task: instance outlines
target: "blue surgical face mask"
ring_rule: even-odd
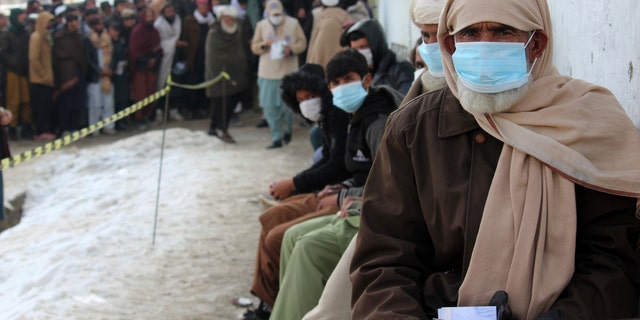
[[[454,66],[458,75],[458,80],[466,87],[476,92],[483,93],[496,93],[518,88],[522,86],[528,82],[531,70],[535,64],[535,60],[529,71],[528,69],[526,53],[525,49],[534,34],[532,34],[526,44],[509,42],[456,42],[456,50],[452,56]]]
[[[368,93],[364,88],[361,81],[356,81],[335,87],[331,91],[333,95],[333,104],[337,107],[348,113],[353,113],[357,111],[361,106],[365,99]]]
[[[428,70],[433,76],[438,77],[444,77],[443,67],[439,45],[438,43],[427,44],[423,42],[422,44],[418,46],[418,51],[421,57],[427,66]]]

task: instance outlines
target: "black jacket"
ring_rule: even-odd
[[[29,34],[26,30],[22,29],[22,31],[13,32],[8,30],[0,33],[0,63],[6,71],[10,71],[20,76],[24,77],[28,76],[28,56]]]
[[[403,94],[407,93],[414,79],[414,68],[408,60],[398,61],[397,56],[388,47],[384,31],[382,27],[376,20],[369,19],[360,21],[352,26],[343,33],[340,40],[342,46],[349,46],[350,42],[348,39],[348,35],[354,32],[362,33],[368,41],[373,56],[372,85],[376,86],[387,85]]]
[[[347,141],[345,160],[346,167],[352,174],[352,178],[341,183],[347,187],[351,188],[364,186],[384,131],[387,117],[392,112],[396,110],[402,98],[402,94],[391,88],[384,86],[378,87],[370,87],[369,92],[361,107],[350,120]]]
[[[85,50],[85,54],[87,66],[86,75],[86,83],[95,83],[100,81],[100,74],[102,69],[99,65],[98,51],[93,45],[88,37],[85,37],[84,40]]]
[[[322,131],[323,142],[322,159],[309,168],[296,175],[293,179],[294,184],[296,188],[296,193],[306,193],[322,189],[326,185],[338,183],[350,177],[351,173],[347,170],[345,162],[345,156],[349,115],[345,112],[332,105],[330,92],[327,90],[328,97],[322,96],[323,103],[322,112],[323,118],[318,124]]]

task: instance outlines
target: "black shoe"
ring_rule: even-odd
[[[285,133],[283,138],[284,144],[289,144],[291,141],[292,137],[291,133]]]
[[[208,129],[210,130],[206,133],[210,136],[219,137],[218,133],[217,133],[216,129]]]
[[[265,120],[267,119],[262,119],[257,125],[256,123],[256,128],[267,128],[269,126],[267,121]]]
[[[282,142],[280,141],[274,141],[271,145],[267,146],[267,149],[269,149],[282,148],[283,146]]]
[[[258,307],[252,310],[247,310],[243,315],[242,320],[268,320],[270,317],[271,312],[270,308],[267,307],[265,303],[261,301]]]

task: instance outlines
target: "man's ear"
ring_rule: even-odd
[[[529,45],[530,62],[539,57],[540,57],[548,45],[548,37],[546,33],[542,30],[536,30]]]
[[[452,56],[456,49],[455,45],[455,41],[454,36],[447,33],[447,34],[444,35],[443,39],[445,50]]]
[[[372,75],[371,73],[367,73],[364,77],[362,81],[363,86],[367,91],[371,85],[372,79]]]

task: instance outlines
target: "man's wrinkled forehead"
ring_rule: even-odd
[[[454,34],[472,25],[484,22],[492,22],[513,27],[518,30],[525,31],[530,31],[538,29],[543,29],[543,18],[535,0],[451,0],[445,19],[447,29],[450,34]]]

